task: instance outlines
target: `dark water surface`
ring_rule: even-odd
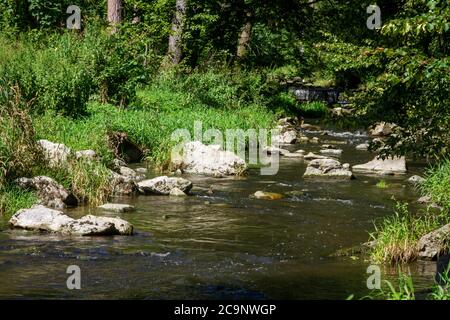
[[[0,298],[5,298],[178,299],[344,299],[352,294],[360,298],[369,292],[366,286],[366,270],[370,263],[362,258],[354,260],[347,257],[330,257],[337,249],[353,246],[368,240],[368,231],[373,231],[373,220],[391,214],[394,203],[392,199],[414,201],[418,196],[414,189],[405,182],[406,177],[422,171],[421,164],[409,163],[410,175],[399,177],[382,177],[390,185],[387,190],[374,187],[381,177],[358,175],[356,180],[341,182],[306,180],[302,178],[306,165],[301,159],[283,159],[277,176],[261,176],[256,168],[245,178],[211,178],[195,176],[185,176],[194,182],[193,196],[186,198],[175,198],[154,196],[114,199],[114,202],[134,204],[138,211],[119,215],[134,225],[137,234],[132,237],[91,238],[74,238],[9,229],[4,221],[1,226],[0,237]],[[347,139],[329,136],[321,138],[323,142],[348,143],[338,146],[345,150],[340,162],[354,165],[371,160],[373,156],[366,151],[356,151],[353,144],[363,142],[365,138]],[[418,290],[428,287],[433,283],[435,264],[420,262],[409,266]],[[82,275],[82,290],[69,291],[66,286],[66,270],[69,265],[79,265]],[[259,190],[283,193],[302,190],[303,194],[275,201],[255,200],[248,196]],[[78,208],[66,212],[76,218],[89,213],[101,215],[106,214],[94,208]],[[318,152],[320,145],[297,145],[289,148]],[[382,267],[383,279],[395,277],[396,269]],[[213,193],[207,193],[211,185]]]

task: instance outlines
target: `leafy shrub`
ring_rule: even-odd
[[[432,200],[436,203],[443,206],[446,210],[450,210],[450,159],[446,159],[438,165],[428,170],[426,176],[426,180],[420,184],[420,188],[423,194],[426,195],[431,196]]]

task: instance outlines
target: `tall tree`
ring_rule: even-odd
[[[122,0],[109,0],[107,1],[108,9],[108,20],[109,24],[113,27],[113,32],[115,31],[116,27],[117,24],[121,23],[123,19],[122,14]]]
[[[174,17],[172,22],[171,33],[169,37],[169,42],[168,55],[171,62],[175,65],[179,64],[181,60],[182,54],[182,38],[183,32],[186,16],[186,10],[187,6],[186,4],[186,0],[176,0],[176,8]]]
[[[237,53],[237,57],[238,59],[242,59],[246,56],[247,52],[248,45],[250,41],[251,37],[252,27],[252,22],[251,20],[253,15],[251,11],[250,10],[246,10],[245,19],[244,24],[240,32],[238,42]]]

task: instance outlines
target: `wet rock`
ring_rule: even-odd
[[[309,162],[308,166],[304,175],[305,178],[310,178],[314,177],[319,178],[345,179],[353,179],[353,174],[349,169],[349,165],[347,164],[342,165],[339,161],[331,159],[316,159]]]
[[[21,178],[16,180],[16,183],[19,187],[36,191],[37,195],[39,199],[39,204],[52,208],[59,209],[63,209],[67,206],[77,206],[77,199],[70,193],[61,185],[51,178],[44,176],[38,176],[33,178]]]
[[[327,156],[318,155],[311,152],[309,153],[305,156],[304,157],[305,160],[309,160],[322,159],[329,159],[329,157]]]
[[[388,158],[384,160],[376,156],[373,160],[367,163],[353,166],[353,172],[370,173],[388,175],[402,174],[406,174],[406,162],[405,157]]]
[[[187,194],[178,188],[175,188],[171,190],[169,194],[170,196],[179,197],[186,197],[187,195]]]
[[[93,150],[83,150],[81,151],[77,151],[75,154],[75,158],[78,159],[82,159],[88,161],[93,161],[98,160],[99,157],[98,157],[97,153]]]
[[[51,209],[41,205],[37,206],[32,207],[34,208],[20,210],[12,216],[9,222],[12,226],[16,228],[20,228],[30,230],[34,230],[54,232],[61,232],[62,227],[75,220],[65,215],[61,212],[57,210]]]
[[[247,167],[245,160],[236,155],[232,152],[228,151],[222,151],[220,146],[216,145],[211,145],[207,146],[197,141],[188,143],[184,147],[181,159],[171,159],[174,165],[182,167],[184,172],[198,174],[213,175],[217,174],[222,175],[237,175],[246,171]]]
[[[338,149],[324,149],[320,150],[320,153],[327,155],[334,156],[338,157],[342,155],[343,151],[344,150]]]
[[[407,180],[408,183],[413,184],[419,184],[424,182],[426,180],[423,177],[416,175],[412,176]]]
[[[162,176],[163,177],[158,177],[153,179],[142,181],[138,183],[139,192],[143,194],[169,195],[172,190],[176,188],[180,190],[185,193],[189,193],[193,186],[192,182],[183,178]]]
[[[418,242],[417,247],[419,254],[419,258],[427,260],[431,260],[435,259],[440,255],[448,251],[448,246],[450,243],[450,224],[448,224],[428,234],[423,236]]]
[[[281,144],[295,144],[297,140],[297,131],[295,130],[288,130],[283,132],[282,132],[272,138],[274,143]]]
[[[138,173],[132,169],[128,167],[124,166],[120,166],[118,172],[119,170],[119,174],[132,180],[137,181],[142,180],[146,177],[143,175]]]
[[[283,198],[284,197],[282,194],[267,192],[262,191],[258,191],[253,195],[256,199],[265,200],[278,200]]]
[[[118,196],[129,196],[138,194],[138,188],[136,182],[132,179],[128,177],[124,176],[112,171],[110,171],[110,174],[109,179],[112,189],[112,194]]]
[[[299,125],[300,124],[297,118],[291,117],[287,117],[278,120],[277,124],[282,127],[294,127]]]
[[[135,207],[131,205],[127,204],[108,203],[100,206],[98,207],[103,210],[117,213],[122,213],[134,211],[135,209]]]
[[[362,143],[364,144],[359,144],[356,146],[356,150],[365,151],[367,151],[369,148],[369,144],[367,143]]]
[[[393,130],[397,127],[394,123],[379,122],[374,125],[369,131],[370,136],[377,137],[385,137],[390,135],[395,131]]]
[[[308,131],[321,131],[321,128],[318,126],[313,125],[305,123],[304,123],[300,126],[301,128],[302,129]]]
[[[125,220],[119,218],[101,217],[91,215],[87,215],[79,219],[72,221],[62,228],[62,233],[67,233],[75,235],[86,236],[127,235],[133,235],[133,226]]]
[[[38,144],[42,147],[45,159],[49,164],[52,167],[60,166],[66,164],[71,154],[71,150],[63,144],[56,143],[46,140],[38,140]]]
[[[133,226],[124,220],[118,218],[98,217],[89,215],[76,220],[67,216],[60,211],[40,206],[36,206],[30,209],[19,210],[9,221],[12,227],[25,229],[61,233],[61,234],[87,236],[112,235],[131,235],[133,231]]]

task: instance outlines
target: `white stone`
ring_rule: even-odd
[[[192,189],[193,185],[191,181],[182,178],[162,176],[163,177],[158,177],[153,179],[142,181],[137,184],[140,193],[145,194],[169,195],[171,191],[175,188],[179,189],[185,193],[187,193]]]
[[[406,167],[406,161],[405,157],[401,157],[389,158],[383,160],[377,156],[373,160],[367,163],[353,166],[353,171],[356,172],[366,173],[383,174],[383,175],[390,174],[405,174],[407,170]]]
[[[118,213],[123,213],[133,211],[135,210],[135,207],[131,205],[127,204],[108,203],[100,206],[98,207],[104,210]]]
[[[45,158],[49,165],[53,167],[62,165],[66,163],[71,154],[71,150],[63,144],[56,143],[46,140],[38,140],[38,144],[42,147]]]
[[[353,175],[349,168],[348,164],[342,165],[339,161],[331,159],[316,159],[309,162],[308,166],[304,175],[305,178],[315,177],[320,178],[345,179],[352,179]]]

